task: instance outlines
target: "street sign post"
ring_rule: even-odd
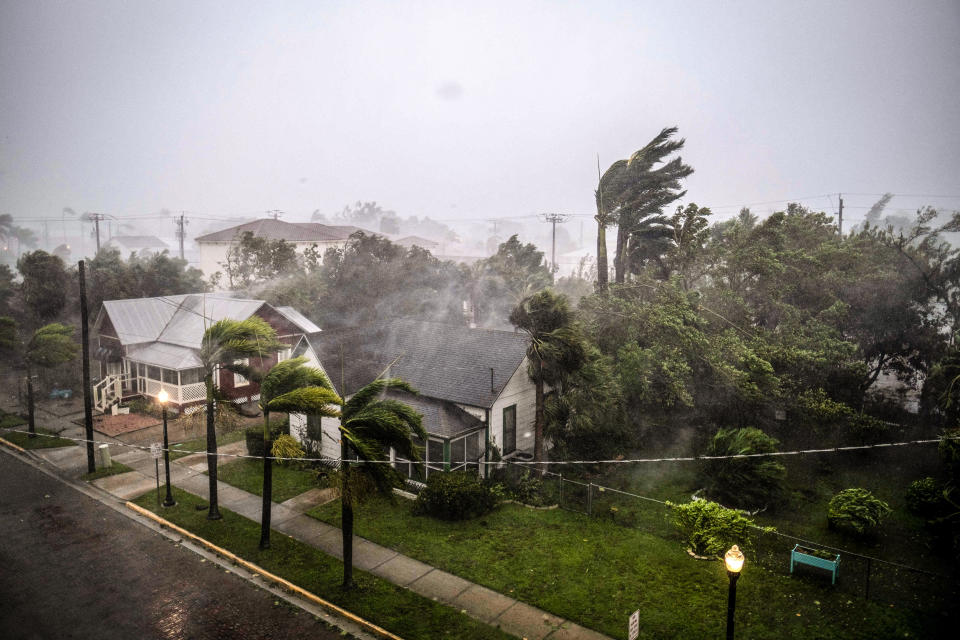
[[[161,504],[159,477],[159,460],[162,454],[162,445],[159,443],[151,443],[150,450],[151,454],[155,461],[157,496],[157,502],[158,508]]]
[[[628,640],[636,640],[639,636],[639,610],[634,611],[629,618],[628,633]]]

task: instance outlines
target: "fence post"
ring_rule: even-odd
[[[587,512],[588,516],[592,516],[592,486],[593,486],[592,482],[588,482],[587,499]]]
[[[865,599],[869,600],[870,585],[871,565],[871,558],[867,558],[866,580]]]
[[[559,496],[558,505],[563,509],[563,478],[562,473],[559,476]]]

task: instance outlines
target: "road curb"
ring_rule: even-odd
[[[304,598],[354,622],[388,640],[403,640],[402,638],[334,604],[329,602],[310,592],[278,576],[267,571],[261,567],[244,559],[229,551],[220,547],[193,533],[176,525],[152,512],[127,500],[125,504],[127,508],[195,542],[200,544],[224,558]]]

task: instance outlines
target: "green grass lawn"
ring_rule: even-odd
[[[7,432],[0,434],[5,439],[25,449],[37,449],[73,446],[77,444],[75,441],[58,437],[52,432],[40,427],[36,428],[37,433],[47,435],[39,435],[34,438],[30,438],[29,434],[20,432]]]
[[[287,465],[279,465],[275,463],[272,466],[272,490],[274,502],[283,502],[318,486],[315,474],[310,471]],[[220,464],[217,471],[218,479],[231,485],[257,495],[262,495],[263,473],[263,461],[258,459],[242,459],[226,464]]]
[[[176,507],[157,509],[154,492],[150,492],[137,499],[136,503],[220,546],[296,584],[309,591],[409,640],[423,639],[506,640],[513,637],[457,611],[359,570],[353,571],[357,587],[347,592],[341,588],[343,565],[339,560],[298,541],[275,532],[271,539],[272,548],[265,551],[258,550],[260,525],[226,509],[220,508],[223,520],[207,521],[206,511],[195,508],[205,503],[198,497],[174,488]]]
[[[562,510],[537,511],[509,504],[482,518],[460,523],[411,516],[411,502],[377,497],[357,507],[355,528],[356,534],[616,638],[624,635],[629,615],[639,608],[641,638],[698,638],[721,637],[724,631],[728,580],[721,562],[695,560],[686,555],[680,542]],[[751,564],[748,550],[746,567],[738,585],[737,638],[840,638],[937,637],[946,621],[926,618],[917,613],[877,602],[868,602],[831,587],[829,582],[810,575],[795,578]],[[327,504],[307,514],[339,526],[339,504]]]
[[[203,437],[171,445],[170,459],[175,460],[197,452],[205,452],[207,444],[205,436]],[[220,434],[218,434],[217,439],[218,447],[228,444],[244,440],[245,437],[243,429]]]
[[[132,468],[119,462],[113,461],[110,467],[105,467],[98,469],[92,473],[83,474],[81,478],[86,481],[91,481],[110,476],[129,472],[134,470]]]

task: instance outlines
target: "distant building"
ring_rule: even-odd
[[[335,226],[316,223],[293,223],[267,218],[253,221],[197,237],[195,240],[199,249],[199,267],[207,277],[224,270],[222,264],[226,262],[228,252],[233,245],[237,244],[244,232],[251,232],[256,237],[268,240],[283,240],[295,246],[299,254],[311,247],[316,246],[321,255],[330,247],[345,248],[351,234],[357,231],[370,232],[354,226]]]
[[[169,245],[155,236],[142,235],[132,236],[119,236],[114,236],[106,243],[106,247],[112,247],[117,249],[124,258],[128,257],[131,253],[135,253],[139,255],[144,256],[157,253],[161,253],[170,249]]]

